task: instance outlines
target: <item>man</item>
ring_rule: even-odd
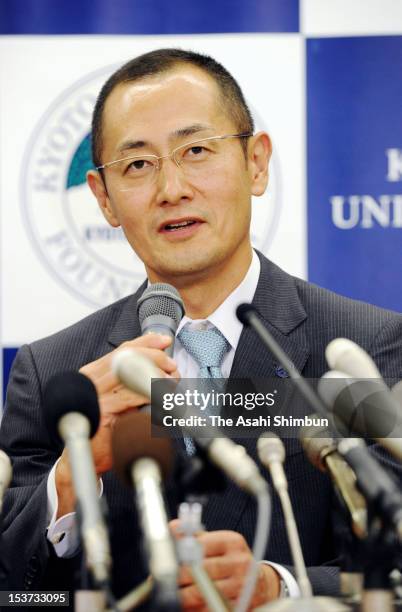
[[[121,226],[131,246],[144,263],[149,282],[169,282],[179,290],[187,311],[179,331],[211,331],[227,344],[220,365],[224,377],[274,376],[278,364],[258,345],[252,333],[237,322],[233,310],[239,302],[253,300],[275,337],[307,377],[318,377],[325,371],[324,348],[332,338],[343,335],[352,338],[372,354],[385,376],[401,377],[400,341],[402,336],[402,316],[342,298],[289,276],[250,248],[251,196],[263,194],[267,184],[271,142],[266,132],[254,133],[253,121],[238,85],[222,66],[205,56],[172,49],[154,51],[128,63],[110,78],[100,93],[93,117],[93,156],[96,169],[88,173],[88,183],[107,221],[114,227]],[[146,284],[132,297],[117,302],[64,331],[20,350],[13,367],[0,443],[13,458],[15,475],[4,518],[5,546],[12,570],[10,588],[72,587],[71,571],[80,555],[75,529],[74,494],[66,451],[52,447],[47,439],[41,412],[41,392],[50,376],[60,370],[79,369],[96,384],[101,410],[101,425],[92,443],[95,464],[110,510],[115,592],[120,597],[146,574],[138,562],[139,531],[130,494],[121,487],[111,471],[110,432],[118,416],[143,404],[147,400],[123,388],[111,372],[111,357],[122,346],[134,346],[151,358],[165,376],[197,376],[200,364],[180,333],[172,360],[163,353],[170,340],[157,336],[142,337],[135,306]],[[299,443],[290,439],[287,444],[287,472],[309,573],[316,592],[336,593],[338,569],[327,566],[335,556],[330,526],[331,486],[327,478],[313,469],[303,457]],[[251,555],[249,547],[255,523],[255,507],[247,496],[231,485],[223,495],[212,495],[205,510],[204,523],[209,531],[199,536],[204,545],[206,569],[229,601],[237,599]],[[275,498],[272,531],[266,557],[270,563],[262,564],[252,606],[276,599],[286,587],[294,589],[291,573],[280,564],[291,564],[282,516]],[[188,572],[183,570],[180,581],[183,609],[200,610],[205,606]],[[255,455],[255,443],[247,441],[248,451]]]

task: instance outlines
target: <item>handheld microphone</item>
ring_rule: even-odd
[[[122,415],[116,422],[112,435],[113,466],[122,481],[130,487],[135,486],[137,507],[139,512],[149,558],[150,571],[155,583],[155,599],[154,604],[158,610],[178,610],[177,580],[178,568],[173,540],[170,534],[162,492],[161,481],[171,474],[173,466],[173,450],[171,440],[167,438],[151,438],[151,420],[148,414],[133,412]]]
[[[288,486],[285,472],[283,468],[283,463],[285,459],[285,448],[280,438],[271,432],[265,432],[258,440],[257,447],[260,460],[269,470],[271,475],[274,486],[280,499],[285,520],[286,529],[298,583],[303,598],[311,598],[313,594],[311,584],[308,578],[293,510],[288,492]]]
[[[12,476],[12,467],[11,462],[7,454],[2,450],[0,450],[0,512],[1,514],[4,496],[7,489],[10,484]]]
[[[183,302],[179,293],[172,285],[163,283],[156,283],[148,286],[138,301],[137,307],[137,311],[141,327],[142,334],[155,333],[169,336],[173,339],[171,345],[164,350],[171,358],[173,355],[173,343],[178,326],[185,312]]]
[[[204,436],[200,437],[195,429],[190,426],[183,427],[185,434],[193,438],[195,442],[208,456],[212,462],[224,471],[226,475],[234,481],[237,485],[253,495],[258,495],[267,489],[266,481],[262,477],[256,464],[248,454],[243,446],[235,443],[230,439],[217,427],[205,425],[203,428]],[[160,373],[151,361],[134,349],[124,349],[115,354],[112,364],[113,371],[122,383],[131,390],[151,398],[151,387],[152,379],[160,379]],[[163,398],[156,393],[152,395],[152,408],[156,419],[162,423],[163,410]],[[181,410],[176,406],[169,412],[174,416],[183,417],[185,412],[186,416],[197,415],[190,407],[185,407]],[[170,378],[166,378],[165,382],[173,394],[180,391],[180,383]]]
[[[95,434],[98,428],[100,416],[96,390],[92,382],[83,374],[76,372],[58,373],[50,379],[44,391],[44,406],[45,420],[50,436],[58,441],[64,442],[67,447],[75,493],[79,506],[81,518],[81,532],[88,566],[97,584],[103,586],[108,583],[110,575],[111,557],[107,530],[102,514],[97,487],[97,480],[89,438]]]

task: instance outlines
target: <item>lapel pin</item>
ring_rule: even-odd
[[[289,377],[289,375],[287,371],[281,366],[280,365],[276,365],[275,370],[275,375],[281,378],[285,378]]]

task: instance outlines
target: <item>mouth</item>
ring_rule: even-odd
[[[159,227],[159,232],[168,234],[177,233],[182,235],[191,233],[204,222],[199,219],[195,218],[186,218],[184,219],[173,219],[163,223]]]

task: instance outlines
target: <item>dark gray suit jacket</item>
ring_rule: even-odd
[[[141,335],[135,304],[145,285],[135,294],[101,310],[57,334],[21,348],[13,365],[0,437],[0,444],[13,460],[14,478],[5,503],[2,554],[6,555],[10,569],[8,589],[60,588],[73,589],[73,574],[79,562],[79,555],[71,560],[57,559],[46,538],[47,478],[49,471],[62,450],[49,443],[43,420],[41,401],[43,389],[50,377],[60,371],[75,370],[109,352],[123,342]],[[275,338],[306,377],[318,378],[327,370],[323,351],[331,339],[341,336],[351,338],[372,355],[384,376],[402,379],[402,316],[362,303],[347,299],[291,276],[260,255],[262,267],[254,302]],[[297,440],[287,440],[286,470],[305,557],[316,593],[335,594],[338,584],[330,515],[332,499],[332,488],[328,478],[313,468],[304,457]],[[104,492],[109,508],[114,570],[114,591],[120,597],[146,574],[139,550],[140,533],[131,493],[123,488],[111,472],[104,475]],[[225,493],[211,496],[204,513],[204,522],[208,530],[228,529],[240,531],[251,544],[256,520],[256,511],[253,501],[232,484]],[[249,329],[243,329],[233,364],[230,378],[274,376],[277,365]],[[265,558],[283,564],[292,564],[278,501],[274,495],[272,530]],[[255,455],[255,441],[246,443],[249,452]],[[398,469],[390,458],[382,458],[394,469]]]

